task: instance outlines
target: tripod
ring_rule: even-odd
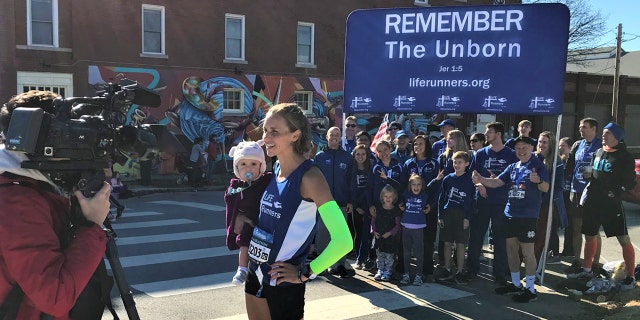
[[[115,243],[113,230],[105,229],[109,240],[108,239],[106,250],[106,255],[112,270],[113,275],[126,311],[130,320],[139,320],[140,318],[137,312],[134,299],[128,283],[125,278],[124,271],[120,262],[117,247]]]

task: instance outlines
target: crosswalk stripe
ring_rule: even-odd
[[[180,201],[160,200],[162,201],[153,201],[148,203],[158,204],[162,204],[189,207],[203,209],[213,211],[220,211],[224,212],[225,211],[225,207],[223,206],[213,205],[196,202]]]
[[[187,232],[164,234],[144,236],[123,237],[119,237],[117,241],[118,246],[141,244],[150,243],[190,239],[205,238],[226,235],[226,229],[214,229],[211,230]]]
[[[183,261],[205,258],[209,258],[232,255],[237,255],[237,251],[231,251],[225,246],[220,247],[216,247],[203,249],[185,250],[143,255],[136,256],[120,257],[120,263],[124,268],[150,265],[155,264]],[[107,264],[108,269],[112,268]]]
[[[118,223],[114,224],[113,226],[116,231],[125,229],[144,228],[164,226],[179,225],[185,224],[200,223],[197,221],[186,219],[168,219],[166,220],[154,221],[140,222]]]
[[[220,273],[209,275],[195,277],[185,278],[131,285],[134,289],[141,291],[150,296],[156,298],[183,294],[223,288],[232,287],[231,280],[235,273],[235,272]]]
[[[470,319],[462,315],[437,307],[434,303],[466,297],[474,295],[471,293],[437,284],[430,283],[419,286],[404,286],[399,288],[394,285],[388,285],[386,289],[372,291],[356,294],[348,294],[315,300],[307,300],[305,304],[305,319],[331,320],[347,319],[370,316],[376,314],[410,307],[421,306],[434,309],[447,314],[453,319]],[[223,320],[232,320],[247,319],[247,314],[242,314],[214,319]],[[312,286],[306,290],[313,290]]]
[[[118,221],[119,221],[124,218],[124,219],[132,217],[141,217],[158,215],[162,215],[165,213],[153,211],[140,211],[138,212],[124,211],[122,218],[119,218]]]

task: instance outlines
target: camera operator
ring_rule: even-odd
[[[0,306],[8,308],[8,316],[17,311],[13,317],[19,319],[101,319],[105,303],[92,305],[97,299],[87,299],[90,290],[96,291],[94,285],[88,285],[98,267],[105,267],[102,263],[108,238],[100,226],[109,211],[110,188],[107,182],[92,198],[87,198],[79,191],[75,191],[82,213],[87,220],[94,223],[89,226],[71,226],[70,195],[63,195],[55,184],[43,173],[37,170],[21,168],[21,162],[29,159],[23,152],[7,151],[3,144],[0,148],[0,235]],[[58,96],[48,91],[30,91],[11,98],[0,110],[0,129],[6,132],[13,110],[18,107],[41,108],[50,113],[55,113],[52,100]],[[87,313],[80,313],[89,310],[94,313],[90,318]]]

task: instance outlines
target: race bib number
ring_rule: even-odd
[[[516,187],[512,188],[511,188],[508,193],[509,198],[522,199],[526,198],[525,197],[525,190],[522,190]]]
[[[255,226],[251,241],[249,245],[248,252],[249,258],[254,262],[259,264],[267,262],[270,254],[271,249],[273,245],[273,235],[263,230]]]

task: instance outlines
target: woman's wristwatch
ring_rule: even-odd
[[[314,280],[317,276],[316,274],[312,272],[309,263],[303,263],[299,269],[299,271],[298,278],[301,283],[305,283]],[[303,275],[307,279],[305,280],[302,279]]]

